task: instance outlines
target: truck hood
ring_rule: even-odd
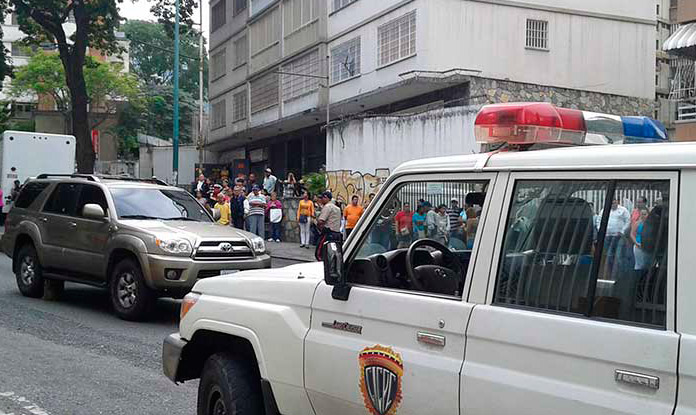
[[[140,220],[124,220],[120,222],[129,227],[152,233],[154,235],[172,235],[181,236],[193,242],[202,239],[215,239],[226,240],[245,239],[249,240],[253,238],[253,234],[228,226],[220,225],[216,223],[212,223],[185,221]]]
[[[303,306],[310,306],[315,288],[323,279],[323,264],[319,262],[314,262],[289,266],[282,268],[255,270],[245,271],[234,274],[200,280],[195,284],[193,291],[202,294],[274,304],[279,304]]]

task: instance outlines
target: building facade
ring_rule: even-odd
[[[655,115],[656,9],[652,3],[629,0],[445,0],[251,0],[219,0],[211,3],[211,60],[214,74],[211,78],[211,149],[222,152],[223,159],[249,159],[257,169],[268,164],[281,174],[286,172],[305,173],[325,164],[328,171],[350,169],[352,165],[378,169],[390,166],[365,166],[362,151],[371,147],[390,154],[397,151],[402,155],[392,164],[423,156],[424,146],[396,141],[360,148],[363,138],[379,139],[380,134],[365,134],[365,118],[460,116],[472,129],[468,108],[494,102],[541,100],[575,108],[629,115]],[[324,128],[328,111],[331,122],[328,138]],[[460,150],[441,147],[440,153]],[[225,21],[216,20],[224,10]],[[473,148],[469,142],[462,148]]]

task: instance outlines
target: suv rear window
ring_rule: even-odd
[[[43,182],[30,182],[24,186],[15,202],[14,206],[18,208],[28,208],[37,198],[49,185],[49,183]]]

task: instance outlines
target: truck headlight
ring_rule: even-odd
[[[252,242],[253,249],[256,254],[261,254],[265,253],[266,249],[265,242],[262,238],[258,237],[254,237],[256,238],[253,238],[251,242]]]
[[[193,250],[191,243],[187,240],[183,239],[161,239],[157,238],[155,241],[157,246],[163,251],[171,254],[180,255],[190,255]]]

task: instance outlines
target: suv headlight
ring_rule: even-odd
[[[163,251],[171,254],[182,255],[190,255],[193,251],[192,245],[188,240],[182,239],[161,239],[157,238],[155,241],[157,246]]]
[[[262,238],[258,237],[256,237],[251,240],[254,252],[257,254],[261,254],[265,253],[266,249],[265,242]]]

